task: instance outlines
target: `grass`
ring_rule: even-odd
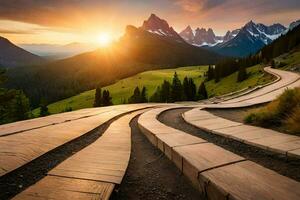
[[[144,85],[147,89],[148,97],[153,94],[157,86],[161,84],[163,80],[167,80],[171,81],[175,71],[176,71],[178,75],[181,80],[186,76],[193,78],[196,84],[199,85],[204,79],[203,75],[207,70],[207,66],[193,66],[189,67],[182,67],[174,69],[170,69],[156,70],[140,73],[134,76],[117,81],[116,83],[102,88],[103,89],[108,89],[113,99],[113,104],[121,104],[125,98],[126,100],[132,95],[133,91],[136,86],[143,87]],[[73,110],[84,108],[92,107],[94,99],[95,90],[90,90],[80,94],[51,104],[48,106],[50,114],[58,113],[62,111],[67,107],[72,107]],[[39,110],[35,109],[32,113],[37,117]]]
[[[287,90],[281,95],[276,99],[262,108],[254,110],[247,115],[244,120],[247,123],[265,127],[275,127],[280,130],[284,130],[286,132],[294,134],[300,134],[300,88],[294,88],[296,89]]]
[[[211,97],[225,94],[240,90],[245,88],[249,88],[254,87],[258,85],[262,85],[267,83],[273,80],[273,76],[263,72],[263,66],[261,65],[255,65],[255,66],[248,68],[247,67],[248,78],[245,80],[239,83],[236,82],[238,74],[237,72],[226,77],[222,79],[217,83],[213,80],[206,83],[206,87],[208,91],[208,95]]]
[[[161,84],[163,80],[167,80],[171,81],[175,70],[182,81],[185,76],[187,76],[193,79],[198,88],[200,84],[204,79],[204,74],[207,70],[207,66],[192,66],[188,67],[182,67],[174,69],[170,69],[156,70],[144,72],[128,78],[117,81],[116,83],[102,88],[109,90],[113,99],[113,104],[121,104],[125,98],[126,101],[132,94],[136,86],[140,87],[145,86],[149,97],[153,94],[157,86]],[[237,77],[237,72],[231,75],[222,79],[217,83],[210,81],[206,83],[209,96],[221,95],[249,87],[253,87],[257,85],[266,83],[272,80],[272,76],[263,74],[263,68],[260,64],[246,69],[250,76],[246,80],[240,83],[236,83]],[[70,107],[74,110],[85,108],[92,107],[94,99],[95,90],[90,90],[69,98],[50,104],[48,107],[51,114],[62,112],[64,110],[68,107]],[[34,109],[33,114],[38,117],[39,109]]]
[[[300,50],[295,50],[294,52],[290,53],[284,54],[274,59],[276,63],[284,63],[284,66],[280,68],[284,70],[292,70],[300,72]]]

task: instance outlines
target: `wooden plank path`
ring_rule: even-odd
[[[75,111],[57,114],[52,115],[33,119],[16,122],[2,125],[0,127],[0,137],[12,134],[26,131],[30,130],[44,127],[54,125],[71,121],[80,119],[97,115],[112,111],[113,109],[122,110],[126,111],[128,105],[115,105],[117,106],[112,106],[97,108],[88,108]]]
[[[281,133],[276,131],[259,127],[246,125],[241,123],[234,122],[217,116],[199,108],[196,108],[186,112],[182,115],[185,121],[190,124],[199,128],[215,134],[230,138],[241,142],[282,154],[288,157],[293,157],[300,158],[300,137]]]
[[[109,199],[110,196],[116,184],[120,184],[125,173],[129,162],[131,149],[131,130],[129,123],[135,116],[145,111],[144,109],[124,116],[112,123],[102,136],[92,144],[80,151],[63,162],[49,172],[47,176],[16,196],[14,199],[68,199]]]
[[[139,126],[143,132],[151,142],[166,154],[175,164],[191,181],[195,187],[209,198],[214,200],[225,199],[256,199],[291,200],[300,199],[300,183],[279,174],[271,170],[265,168],[255,163],[204,140],[190,135],[186,133],[160,123],[157,119],[157,115],[171,108],[164,108],[154,109],[141,115],[138,121]],[[193,120],[201,119],[210,119],[210,115],[205,112],[206,116],[193,116]],[[228,123],[224,123],[229,127],[234,127],[236,124],[232,126]],[[186,141],[184,137],[188,138]]]
[[[280,80],[274,83],[253,91],[253,92],[227,100],[220,102],[217,104],[206,104],[202,106],[204,106],[208,108],[235,108],[251,106],[272,101],[273,100],[287,89],[291,89],[296,87],[300,87],[300,75],[292,72],[275,69],[269,67],[264,68],[267,72],[274,73],[280,76]]]
[[[86,110],[93,114],[92,116],[53,125],[44,127],[21,132],[16,134],[8,135],[0,138],[0,177],[22,166],[31,161],[56,148],[81,136],[91,131],[113,118],[121,114],[150,106],[150,104],[131,104],[133,105],[119,106],[115,107],[109,111],[105,108]],[[29,128],[29,125],[25,126]]]

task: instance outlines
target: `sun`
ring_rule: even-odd
[[[102,33],[98,35],[97,40],[100,46],[105,47],[107,46],[112,42],[112,38],[110,34],[106,33]]]

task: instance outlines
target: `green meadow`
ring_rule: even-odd
[[[193,78],[197,86],[197,88],[204,79],[204,74],[207,70],[208,66],[190,66],[188,67],[183,67],[171,69],[154,70],[141,73],[131,77],[120,80],[113,84],[102,88],[110,91],[114,104],[120,104],[129,98],[132,94],[135,87],[137,86],[141,88],[145,86],[147,89],[148,98],[152,95],[157,87],[165,80],[172,81],[175,70],[182,81],[185,76]],[[249,78],[241,83],[237,83],[237,72],[231,75],[222,79],[217,84],[213,80],[206,83],[209,96],[221,95],[227,93],[239,90],[244,88],[251,87],[271,81],[271,77],[263,74],[261,65],[257,65],[246,69],[249,74]],[[68,107],[70,107],[74,110],[85,108],[92,107],[94,99],[95,90],[90,90],[72,97],[50,104],[48,107],[51,114],[62,112],[64,110]],[[36,117],[38,114],[40,109],[36,109],[32,112]]]

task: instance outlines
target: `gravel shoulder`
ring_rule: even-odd
[[[187,123],[182,118],[181,114],[191,109],[184,108],[182,109],[175,109],[166,111],[161,114],[158,119],[163,123],[169,126],[183,131],[190,134],[204,139],[208,141],[224,148],[234,153],[244,157],[265,167],[275,171],[283,175],[293,179],[300,182],[300,160],[288,160],[283,155],[277,154],[249,145],[245,144],[229,138],[226,138],[206,132]]]
[[[132,139],[131,156],[128,168],[125,176],[121,184],[113,194],[111,198],[113,200],[125,199],[130,200],[130,199],[139,200],[139,199],[146,200],[151,200],[158,199],[163,200],[178,199],[182,200],[205,199],[196,189],[194,189],[189,181],[171,161],[160,151],[151,144],[148,140],[140,131],[137,125],[137,117],[131,121],[132,135]]]

